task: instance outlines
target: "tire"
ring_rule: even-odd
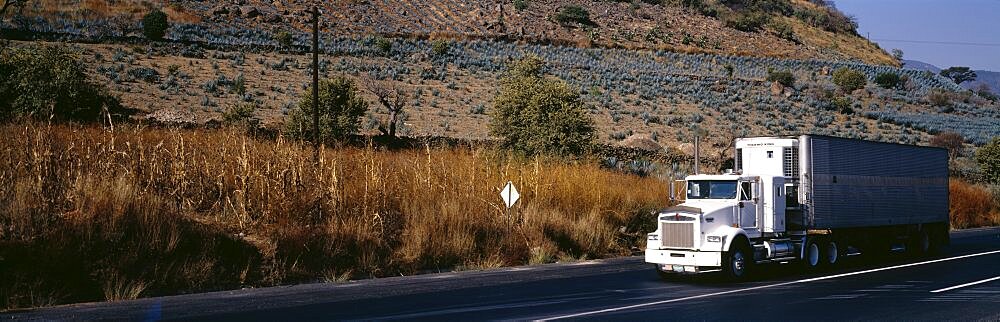
[[[731,248],[731,250],[723,253],[723,261],[722,270],[726,278],[730,280],[744,280],[749,277],[754,260],[750,251],[747,242],[741,240],[733,241],[739,245],[734,244]]]
[[[831,240],[825,243],[825,247],[822,253],[824,261],[823,264],[831,267],[835,266],[840,262],[842,253],[840,249],[840,245],[835,241]]]
[[[819,243],[814,239],[807,242],[804,248],[802,261],[803,267],[807,270],[815,270],[819,268],[823,263],[822,249]]]

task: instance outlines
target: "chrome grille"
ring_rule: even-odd
[[[693,223],[683,222],[661,222],[661,234],[660,238],[662,247],[669,248],[693,248],[694,244],[694,234]]]

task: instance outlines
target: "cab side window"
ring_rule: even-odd
[[[742,182],[741,185],[740,200],[751,200],[752,196],[751,183],[749,182]]]

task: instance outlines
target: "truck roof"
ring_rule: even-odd
[[[734,141],[755,139],[799,139],[802,137],[810,137],[834,139],[859,141],[891,145],[895,145],[933,149],[941,149],[946,150],[946,148],[930,146],[888,142],[849,138],[835,136],[815,134],[801,134],[799,135],[777,136],[770,136],[748,137],[738,138]]]
[[[744,177],[736,174],[699,174],[697,175],[692,175],[688,176],[688,180],[737,180]]]

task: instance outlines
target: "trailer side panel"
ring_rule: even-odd
[[[802,138],[809,140],[811,148],[804,152],[811,162],[808,184],[812,193],[807,219],[807,226],[818,229],[863,227],[942,222],[948,222],[948,155],[945,149],[883,143],[859,140],[810,135]]]

